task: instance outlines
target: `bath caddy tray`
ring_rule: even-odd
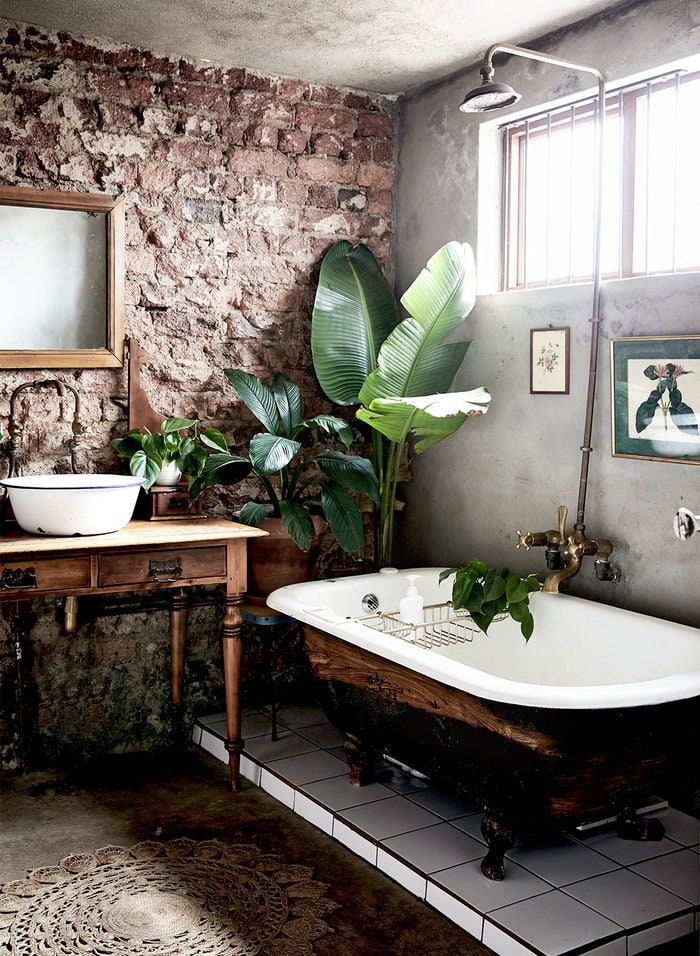
[[[401,621],[398,611],[381,612],[357,618],[358,621],[374,629],[426,648],[441,647],[473,641],[474,635],[479,629],[469,614],[465,611],[453,609],[451,602],[429,605],[424,607],[425,622],[413,626]],[[506,619],[507,614],[499,614],[494,619],[494,623]]]

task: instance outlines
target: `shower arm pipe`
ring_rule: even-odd
[[[494,72],[492,60],[495,54],[501,52],[572,70],[588,73],[595,77],[598,85],[598,134],[595,179],[593,276],[593,292],[589,370],[583,441],[580,449],[582,453],[575,529],[581,532],[585,529],[585,512],[591,445],[597,374],[600,321],[601,252],[602,236],[602,197],[604,150],[604,132],[606,89],[605,75],[595,67],[576,63],[526,48],[498,42],[487,49],[480,73],[485,80],[490,80]]]

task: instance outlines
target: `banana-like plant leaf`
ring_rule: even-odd
[[[360,391],[360,400],[367,407],[375,398],[418,396],[445,391],[449,388],[470,343],[465,341],[443,344],[446,337],[458,327],[472,309],[475,301],[475,265],[471,246],[452,241],[446,244],[435,253],[400,300],[411,315],[395,328],[381,346],[377,367],[367,378]]]
[[[372,465],[368,459],[360,456],[347,455],[341,452],[332,450],[326,450],[315,456],[314,460],[322,474],[340,484],[346,488],[366,494],[375,502],[379,502],[379,484]]]
[[[330,481],[323,484],[321,490],[321,498],[323,511],[329,523],[330,528],[342,548],[348,552],[357,550],[364,545],[364,527],[361,514],[356,503],[350,494],[337,483]]]
[[[236,390],[242,400],[267,431],[274,435],[279,435],[281,431],[281,421],[273,392],[257,377],[242,370],[236,369],[225,369],[224,373]]]
[[[343,405],[357,404],[362,384],[376,366],[379,348],[399,320],[395,298],[374,256],[365,245],[354,246],[344,240],[332,247],[323,259],[312,316],[311,345],[315,371],[323,391],[333,402]]]
[[[390,440],[396,442],[403,441],[409,433],[416,438],[415,451],[421,454],[429,447],[457,431],[468,417],[485,414],[491,397],[488,389],[482,387],[465,392],[401,398],[374,399],[368,408],[360,408],[357,412],[357,417],[366,422]]]
[[[282,427],[282,433],[288,437],[293,437],[295,431],[303,420],[303,401],[300,388],[282,373],[276,373],[271,380],[271,387],[277,407]]]
[[[271,474],[279,471],[289,464],[301,447],[300,443],[291,439],[266,433],[259,433],[252,437],[249,444],[250,458],[255,471],[262,474]]]

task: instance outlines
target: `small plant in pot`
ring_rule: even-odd
[[[308,554],[317,548],[320,533],[326,522],[342,549],[349,552],[359,550],[365,543],[365,529],[361,511],[353,493],[365,494],[377,503],[379,494],[378,481],[372,465],[367,458],[346,453],[353,440],[352,429],[343,419],[325,413],[306,419],[300,388],[282,373],[272,375],[269,386],[256,376],[239,369],[225,369],[225,375],[247,407],[264,428],[251,437],[248,448],[252,470],[259,483],[262,494],[242,506],[239,519],[244,525],[261,526],[277,539],[291,539],[294,551]],[[272,544],[262,537],[249,542],[249,593],[253,590],[250,579],[251,573],[256,574],[256,546],[262,549]],[[273,572],[274,587],[293,582],[285,579],[279,557]],[[345,450],[323,447],[318,440],[321,433],[331,441],[336,438]]]
[[[251,471],[251,464],[246,458],[231,454],[224,436],[217,429],[200,427],[200,420],[169,416],[162,424],[159,431],[154,433],[146,429],[131,429],[125,437],[112,440],[111,444],[120,455],[128,459],[131,474],[147,479],[143,487],[146,492],[155,484],[168,486],[176,484],[183,475],[187,478],[190,497],[195,500],[205,488],[220,484],[231,484],[241,480]]]

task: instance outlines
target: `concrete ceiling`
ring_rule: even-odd
[[[444,77],[480,60],[486,48],[496,41],[520,45],[616,5],[605,0],[448,0],[290,0],[101,0],[1,0],[0,16],[89,37],[99,37],[168,55],[203,60],[231,67],[242,67],[266,74],[299,78],[316,83],[351,87],[375,92],[400,94],[420,85]]]

